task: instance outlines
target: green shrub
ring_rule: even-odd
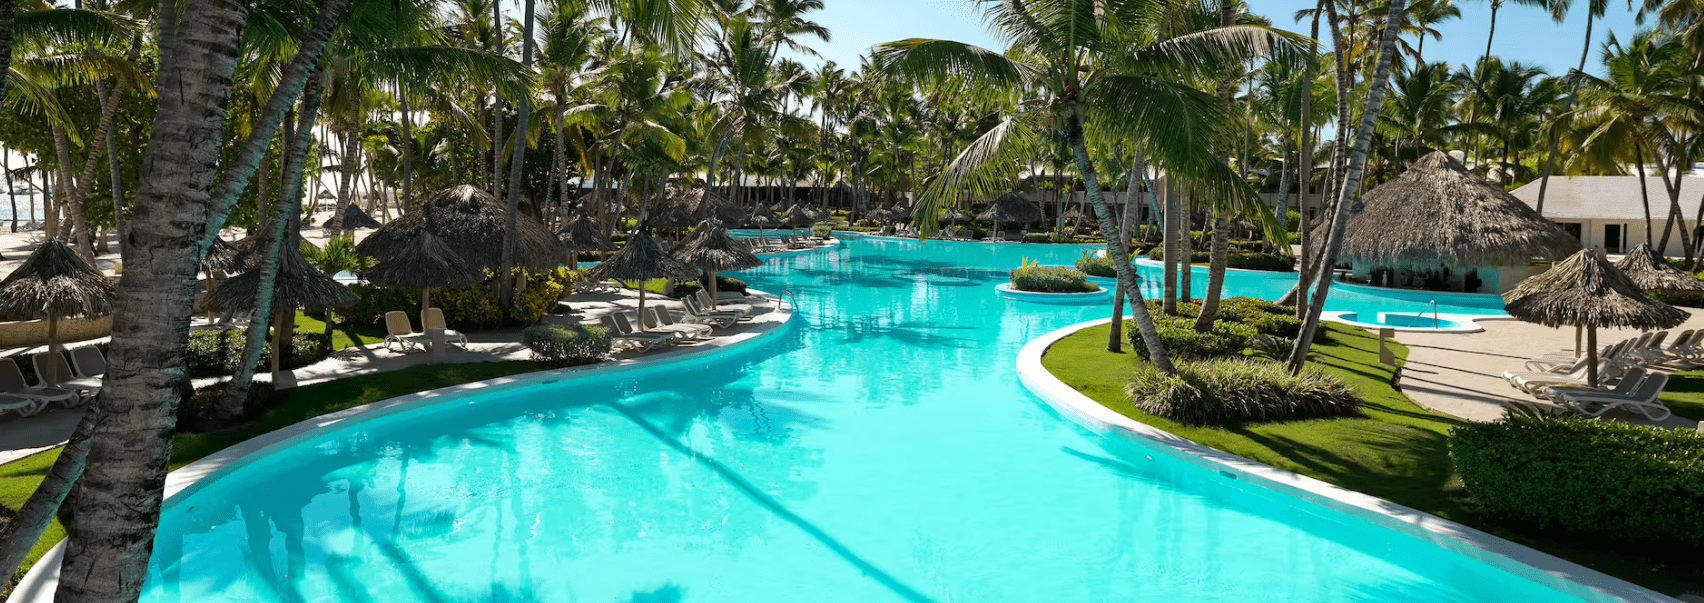
[[[1267,301],[1245,297],[1221,299],[1218,319],[1243,323],[1253,327],[1261,334],[1289,339],[1299,337],[1302,321],[1294,317],[1294,308]]]
[[[499,306],[493,281],[464,287],[432,288],[430,303],[444,311],[446,323],[460,330],[534,324],[545,314],[555,308],[557,302],[569,290],[577,276],[576,272],[563,268],[552,270],[535,272],[516,269],[515,274],[524,275],[525,287],[517,287],[511,307],[505,310]],[[361,324],[380,324],[385,313],[392,311],[406,312],[414,326],[419,327],[421,323],[419,314],[420,290],[410,288],[392,288],[357,284],[350,287],[362,300],[347,311],[353,322]]]
[[[1258,332],[1253,326],[1228,321],[1216,321],[1208,332],[1201,333],[1194,330],[1194,318],[1167,316],[1154,312],[1153,317],[1160,339],[1174,358],[1185,359],[1202,359],[1237,355],[1247,348]],[[1126,323],[1125,329],[1131,345],[1141,357],[1147,358],[1148,350],[1134,321]]]
[[[1296,210],[1288,210],[1286,217],[1286,232],[1294,233],[1299,232],[1299,228],[1301,224],[1301,213]]]
[[[1572,416],[1546,416],[1512,411],[1504,422],[1466,425],[1455,429],[1449,437],[1449,451],[1466,488],[1489,513],[1544,529],[1557,529],[1629,542],[1704,544],[1704,434]]]
[[[193,378],[232,375],[239,363],[246,341],[246,329],[228,329],[195,331],[190,334],[186,366],[189,376]],[[293,338],[290,356],[286,357],[282,365],[286,369],[294,369],[320,361],[329,355],[321,333],[310,333],[297,331]],[[263,345],[260,358],[256,365],[258,370],[269,370],[272,350],[270,340]]]
[[[1109,278],[1117,278],[1116,267],[1113,261],[1108,258],[1085,255],[1084,259],[1077,260],[1076,269],[1090,276]]]
[[[1083,273],[1065,267],[1055,266],[1042,266],[1035,264],[1027,264],[1010,272],[1010,280],[1012,287],[1020,291],[1055,293],[1097,292],[1101,288],[1095,284],[1087,282],[1086,277]]]
[[[1299,374],[1291,374],[1283,363],[1238,358],[1179,362],[1177,375],[1167,375],[1149,363],[1138,363],[1125,392],[1134,406],[1153,415],[1187,424],[1200,426],[1358,415],[1361,401],[1354,388],[1312,366]]]
[[[1227,268],[1254,270],[1287,272],[1294,270],[1293,259],[1257,252],[1228,252],[1227,257]],[[1209,250],[1194,250],[1191,255],[1191,264],[1208,264],[1211,258]],[[1164,261],[1164,246],[1157,246],[1148,252],[1148,258],[1157,261]]]
[[[834,226],[826,222],[818,222],[812,226],[812,233],[814,237],[821,239],[825,239],[830,237]]]
[[[612,343],[610,330],[600,326],[560,325],[537,325],[523,330],[523,344],[530,349],[534,357],[543,362],[560,366],[573,366],[599,362],[610,352]]]
[[[1050,234],[1044,233],[1027,233],[1022,237],[1022,242],[1027,243],[1049,243],[1053,242],[1053,238]]]

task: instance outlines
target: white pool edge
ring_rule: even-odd
[[[603,363],[513,375],[409,394],[311,418],[242,442],[198,460],[168,474],[164,486],[162,513],[182,501],[186,492],[205,480],[220,477],[249,463],[333,429],[343,429],[359,423],[402,412],[417,410],[455,401],[474,393],[484,393],[563,379],[608,375],[662,367],[690,360],[710,360],[744,348],[779,332],[791,323],[797,312],[791,301],[772,296],[776,301],[776,313],[783,313],[780,319],[753,326],[750,330],[714,340],[705,344]],[[53,603],[67,540],[62,539],[26,573],[5,603]],[[832,245],[799,251],[831,249]],[[753,288],[751,294],[769,295]]]
[[[1056,342],[1081,330],[1109,323],[1111,319],[1099,319],[1063,327],[1029,342],[1019,352],[1017,367],[1020,383],[1050,406],[1077,424],[1101,434],[1114,434],[1219,474],[1223,477],[1252,483],[1417,537],[1587,601],[1643,603],[1679,603],[1677,599],[1554,556],[1436,516],[1311,478],[1219,451],[1134,420],[1101,405],[1054,377],[1041,363],[1042,355]]]

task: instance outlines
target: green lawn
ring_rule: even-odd
[[[1695,420],[1704,420],[1704,371],[1695,370],[1676,373],[1672,375],[1660,399],[1676,415]]]
[[[357,341],[364,345],[375,345],[382,344],[386,335],[382,325],[348,325],[345,318],[339,318],[340,326],[333,329],[333,351],[344,349],[355,345]],[[323,321],[298,310],[295,319],[297,333],[323,333],[325,326]]]
[[[1704,571],[1695,563],[1676,563],[1675,551],[1655,552],[1634,546],[1578,541],[1556,533],[1523,532],[1482,515],[1454,472],[1445,441],[1449,430],[1462,421],[1417,407],[1391,384],[1392,368],[1379,364],[1376,334],[1359,328],[1326,323],[1331,341],[1314,345],[1311,362],[1359,390],[1364,398],[1364,417],[1236,425],[1225,428],[1191,427],[1144,413],[1130,405],[1123,393],[1132,362],[1141,362],[1134,354],[1113,355],[1104,350],[1110,326],[1092,327],[1054,344],[1043,358],[1043,365],[1064,382],[1098,402],[1130,418],[1214,448],[1460,522],[1644,586],[1672,594],[1704,590]],[[1704,411],[1704,371],[1694,375],[1699,389],[1690,392],[1692,412]],[[1393,342],[1389,343],[1401,363],[1405,361],[1408,349]],[[1697,559],[1698,552],[1685,552],[1684,558]]]
[[[523,361],[451,365],[418,366],[392,372],[354,377],[287,390],[284,401],[246,428],[228,432],[176,435],[171,466],[174,470],[232,445],[310,418],[390,398],[459,384],[549,369],[545,365]],[[20,507],[43,478],[60,451],[55,449],[0,467],[0,501],[8,517]],[[57,542],[65,536],[63,529],[56,520],[45,532],[24,563],[0,595],[7,595],[27,570]],[[323,328],[323,323],[312,321],[316,328]],[[302,325],[303,316],[298,315],[298,326]]]

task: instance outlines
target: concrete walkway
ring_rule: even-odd
[[[329,359],[288,372],[296,387],[356,376],[386,372],[427,364],[458,364],[531,359],[530,351],[521,344],[521,330],[467,332],[469,343],[465,351],[452,346],[435,359],[427,351],[395,352],[376,344],[359,345],[334,352]],[[0,419],[0,464],[9,463],[64,444],[84,412],[83,408],[65,409],[57,407],[31,417],[8,416]],[[601,324],[603,317],[616,310],[633,310],[637,305],[637,292],[625,288],[606,293],[576,294],[565,299],[558,308],[561,313],[546,315],[541,324]],[[755,319],[715,330],[716,338],[705,342],[686,342],[676,347],[685,350],[714,349],[719,341],[728,340],[775,322],[784,322],[791,314],[791,310],[778,310],[780,302],[772,295],[754,292],[763,302],[754,304]],[[667,308],[678,320],[685,315],[684,305],[678,301],[655,295],[647,295],[646,307]],[[614,352],[609,358],[614,361],[642,361],[660,353],[654,350],[646,354],[629,351]],[[197,388],[217,384],[223,378],[196,379]],[[256,381],[270,381],[270,374],[263,372],[256,375]]]
[[[1486,329],[1481,333],[1455,334],[1416,332],[1398,332],[1395,339],[1409,348],[1408,362],[1402,372],[1401,390],[1422,407],[1474,421],[1485,422],[1500,420],[1507,404],[1514,401],[1535,402],[1539,400],[1511,387],[1500,375],[1506,370],[1525,371],[1525,360],[1551,352],[1574,349],[1575,330],[1571,328],[1554,329],[1514,320],[1491,320],[1478,323]],[[1634,329],[1603,329],[1598,332],[1598,345],[1603,346],[1640,334]],[[1640,414],[1616,410],[1605,416],[1633,423],[1653,424]],[[1704,312],[1692,311],[1691,319],[1670,332],[1704,328]],[[1659,424],[1667,427],[1697,429],[1699,422],[1675,416]]]

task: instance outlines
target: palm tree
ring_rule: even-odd
[[[1420,64],[1407,73],[1396,74],[1393,78],[1393,88],[1385,110],[1380,116],[1399,140],[1395,145],[1399,148],[1405,143],[1412,145],[1414,159],[1424,156],[1427,145],[1437,149],[1444,144],[1442,137],[1450,118],[1453,95],[1457,92],[1451,81],[1449,65],[1444,62]]]
[[[881,72],[981,99],[1025,97],[1020,109],[972,143],[924,192],[915,214],[926,234],[934,233],[939,212],[966,190],[991,196],[1005,181],[1004,174],[1025,150],[1059,132],[1067,141],[1101,225],[1115,225],[1085,141],[1085,127],[1131,140],[1174,172],[1197,175],[1233,190],[1240,181],[1209,154],[1211,125],[1225,115],[1219,101],[1171,78],[1177,74],[1205,74],[1271,47],[1277,37],[1264,28],[1232,26],[1171,37],[1163,36],[1156,12],[1180,6],[1164,0],[1041,0],[1025,3],[1004,3],[985,6],[986,18],[1012,46],[1005,56],[961,42],[915,38],[878,45],[874,61]],[[1152,362],[1167,373],[1176,372],[1135,282],[1135,271],[1124,243],[1109,238],[1107,246]]]
[[[1372,136],[1387,86],[1387,82],[1395,52],[1396,24],[1401,21],[1405,7],[1405,0],[1390,0],[1375,71],[1369,82],[1366,104],[1357,131],[1353,147],[1348,155],[1343,179],[1329,233],[1319,260],[1320,271],[1314,277],[1314,292],[1308,302],[1308,311],[1293,347],[1288,361],[1291,372],[1299,372],[1305,365],[1332,281],[1330,268],[1335,264],[1349,216],[1358,203],[1361,175],[1368,154]],[[1346,120],[1340,118],[1338,125],[1340,131],[1348,126]]]
[[[1484,53],[1479,64],[1479,73],[1482,78],[1492,58],[1492,47],[1496,29],[1498,13],[1504,4],[1504,0],[1487,0],[1491,10],[1486,44]],[[1518,4],[1545,8],[1549,8],[1554,0],[1514,0]],[[1481,161],[1479,153],[1479,137],[1474,136],[1475,143],[1473,155],[1475,161]],[[1484,85],[1483,79],[1477,79],[1473,91],[1476,95]],[[1476,110],[1470,110],[1469,123],[1477,123],[1477,118]]]
[[[1553,128],[1550,135],[1546,158],[1534,207],[1536,212],[1542,215],[1549,180],[1553,172],[1560,139],[1559,132]],[[1607,10],[1608,0],[1588,0],[1585,38],[1577,71],[1584,71],[1591,46],[1595,19],[1603,17]],[[1578,97],[1579,87],[1576,83],[1570,86],[1566,104],[1561,111],[1565,114],[1572,111]],[[1553,0],[1553,10],[1559,21],[1564,14],[1569,10],[1572,0]]]

